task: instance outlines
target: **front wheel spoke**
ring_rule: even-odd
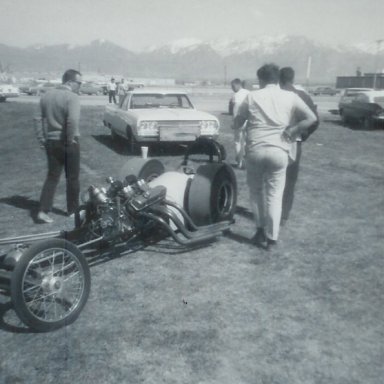
[[[31,304],[35,302],[40,302],[38,301],[44,300],[48,297],[55,295],[55,293],[51,293],[47,294],[48,295],[38,297],[30,301],[26,302],[27,304]]]
[[[80,271],[75,271],[77,272],[74,272],[70,275],[63,279],[63,282],[66,282],[79,275]]]
[[[38,289],[42,287],[39,285],[34,285],[30,287],[23,290],[24,295],[25,294],[29,292],[35,290],[33,289]]]
[[[67,270],[73,268],[77,264],[73,261],[66,265],[65,265],[53,272],[53,276],[60,276],[60,277],[64,276],[65,272],[66,270],[67,272],[65,273],[69,273],[68,272]],[[70,271],[69,272],[70,274]]]

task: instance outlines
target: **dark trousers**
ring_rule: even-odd
[[[116,91],[112,90],[110,91],[109,92],[109,103],[112,103],[112,99],[113,101],[116,105]]]
[[[66,183],[67,211],[69,215],[75,211],[79,205],[79,193],[80,189],[79,182],[80,158],[80,150],[79,143],[77,142],[67,146],[63,141],[48,140],[46,149],[48,164],[48,173],[41,193],[40,202],[40,210],[44,212],[49,212],[52,208],[54,196],[63,168],[65,169]]]
[[[299,169],[302,151],[302,142],[297,142],[297,151],[296,160],[288,165],[287,169],[286,178],[286,182],[284,190],[283,198],[282,211],[282,215],[281,220],[288,220],[293,204],[294,198],[294,192],[296,184],[298,179]]]

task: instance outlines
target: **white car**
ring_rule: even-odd
[[[113,138],[123,138],[128,140],[132,152],[138,144],[147,145],[163,142],[171,142],[186,143],[195,141],[199,137],[214,138],[218,136],[220,127],[218,119],[214,116],[208,113],[196,110],[185,92],[172,90],[136,89],[127,93],[119,106],[114,105],[106,106],[103,119],[104,125],[110,129]]]
[[[19,95],[19,90],[15,86],[7,84],[0,84],[0,102],[5,102],[7,98],[16,97],[20,96]]]

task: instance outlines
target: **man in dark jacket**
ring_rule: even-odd
[[[46,150],[48,163],[48,173],[41,193],[40,202],[40,209],[36,218],[41,222],[46,223],[50,223],[54,220],[48,215],[52,208],[54,195],[63,169],[65,170],[66,180],[67,214],[70,215],[74,213],[78,207],[79,193],[79,177],[80,159],[79,136],[80,104],[78,94],[81,84],[81,76],[80,72],[70,69],[65,72],[62,78],[62,85],[44,94],[41,99],[39,112],[35,119],[35,126],[38,139],[43,147],[44,146]]]
[[[308,138],[318,127],[319,123],[319,119],[317,111],[317,107],[313,102],[310,96],[304,91],[293,86],[295,74],[294,70],[290,67],[285,67],[280,69],[280,86],[282,89],[296,93],[315,114],[317,118],[317,122],[310,126],[297,140],[297,147],[296,158],[289,164],[287,168],[285,190],[284,188],[281,223],[284,225],[288,219],[293,204],[295,187],[298,177],[300,163],[302,151],[302,142],[308,139]]]

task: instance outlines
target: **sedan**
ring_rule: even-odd
[[[378,123],[384,123],[384,91],[369,90],[365,91],[355,92],[355,93],[348,102],[339,103],[339,110],[342,121],[345,125],[351,122],[357,122],[362,124],[365,129],[370,129]]]
[[[91,82],[86,82],[81,85],[80,92],[81,94],[92,95],[99,95],[103,94],[103,87]]]
[[[219,133],[219,122],[216,117],[208,113],[196,110],[185,92],[170,90],[164,90],[138,89],[129,91],[119,106],[112,105],[106,107],[103,120],[105,126],[111,130],[111,134],[114,139],[119,138],[128,140],[132,152],[137,145],[146,145],[167,142],[187,143],[195,141],[199,137],[216,138]]]
[[[317,87],[311,92],[314,96],[321,95],[326,95],[333,96],[337,94],[338,92],[339,91],[335,89],[330,87]]]

